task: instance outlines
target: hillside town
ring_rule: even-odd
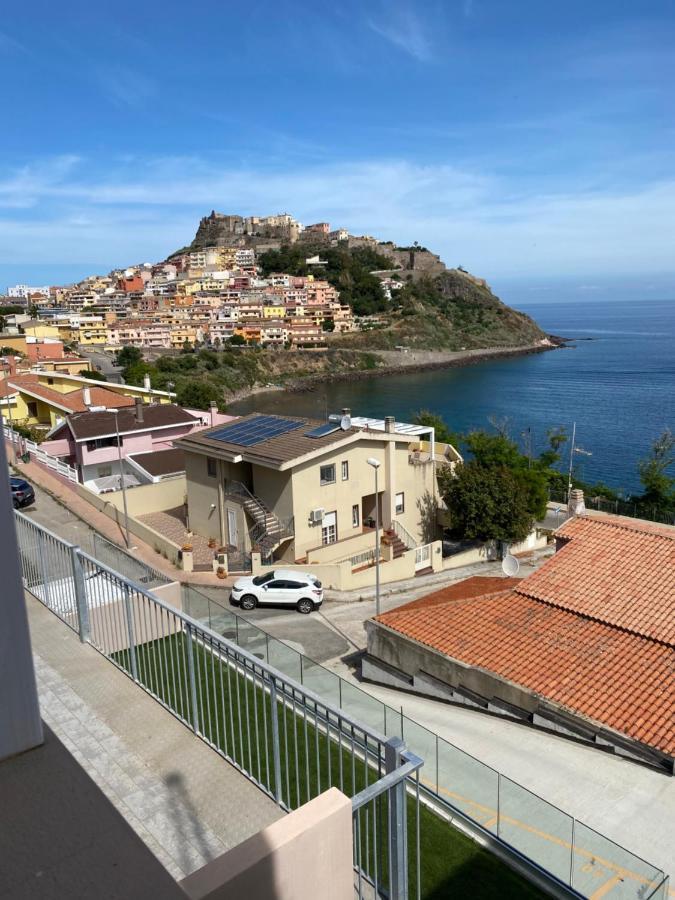
[[[122,703],[117,683],[112,705],[139,709],[138,684],[190,727],[179,750],[185,775],[201,769],[194,744],[203,740],[237,767],[242,804],[255,803],[250,777],[277,803],[286,803],[280,776],[256,778],[254,769],[286,767],[291,792],[314,771],[299,742],[294,776],[275,747],[260,749],[249,733],[268,726],[247,708],[270,697],[270,734],[296,731],[294,713],[281,714],[271,691],[287,689],[294,709],[300,696],[306,746],[319,739],[340,752],[354,744],[354,721],[367,720],[358,754],[367,754],[379,731],[404,735],[431,805],[418,836],[427,860],[456,840],[444,817],[460,815],[469,839],[490,836],[506,863],[526,864],[509,896],[521,896],[529,874],[557,896],[657,896],[675,862],[661,825],[673,808],[659,781],[675,772],[672,665],[675,531],[669,494],[657,509],[653,492],[624,503],[590,497],[560,452],[568,437],[555,429],[539,456],[498,430],[455,434],[440,415],[422,408],[405,420],[345,406],[309,418],[291,409],[231,414],[221,380],[211,392],[185,390],[223,365],[259,364],[265,383],[279,361],[320,361],[330,368],[343,349],[330,347],[333,336],[372,330],[379,318],[354,302],[348,260],[358,259],[382,319],[394,318],[400,298],[420,276],[439,274],[461,309],[510,314],[483,282],[461,269],[451,271],[423,246],[401,248],[319,223],[305,227],[288,215],[259,218],[211,214],[201,220],[193,243],[156,264],[133,265],[62,287],[14,285],[0,309],[0,413],[16,528],[17,604],[25,597],[39,657],[70,677],[104,718],[99,686],[110,684],[107,656],[133,691]],[[579,800],[598,784],[630,813],[610,823]],[[171,716],[146,695],[143,721],[159,713],[153,732],[164,735]],[[654,859],[646,874],[624,844],[635,845],[634,821],[644,836],[636,849]],[[619,872],[638,887],[631,895],[614,891]],[[668,431],[653,445],[659,478],[661,448],[672,446]],[[140,806],[153,809],[166,786],[156,785]],[[241,679],[243,702],[217,684]],[[553,499],[552,486],[565,485],[564,503]],[[461,314],[450,325],[472,332]],[[348,880],[336,900],[353,896]],[[352,871],[350,844],[341,867]],[[572,430],[569,454],[581,453]],[[553,765],[530,765],[542,753]],[[406,890],[378,895],[405,900]],[[317,768],[316,798],[324,797]],[[309,629],[298,620],[314,614]],[[508,762],[508,777],[494,768]]]
[[[158,350],[177,350],[205,345],[217,348],[229,340],[260,346],[303,350],[326,347],[328,335],[357,331],[361,324],[348,303],[341,302],[340,292],[321,275],[326,262],[309,249],[305,261],[309,274],[300,277],[277,271],[263,276],[256,259],[266,251],[279,248],[283,243],[306,242],[310,246],[379,246],[376,238],[350,236],[345,229],[331,230],[328,222],[303,226],[289,215],[245,218],[214,213],[202,220],[194,245],[156,264],[145,263],[111,271],[106,275],[91,275],[69,286],[31,286],[23,283],[8,287],[6,305],[24,306],[25,311],[5,316],[5,326],[8,331],[20,330],[38,339],[114,351],[124,346]],[[380,280],[385,297],[402,286],[402,281],[383,271]],[[401,265],[394,255],[392,269]]]

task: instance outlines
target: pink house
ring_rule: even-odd
[[[126,458],[132,455],[172,449],[174,439],[233,418],[219,414],[213,409],[207,412],[189,411],[172,404],[143,404],[139,399],[133,406],[117,410],[101,409],[72,414],[52,430],[49,441],[42,443],[42,449],[51,454],[62,458],[77,469],[80,481],[96,491],[119,487],[119,469],[118,432],[122,459],[122,466],[127,485],[139,483],[138,467],[129,464]],[[116,481],[110,483],[111,475]]]

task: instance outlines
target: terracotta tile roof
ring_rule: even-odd
[[[523,579],[511,578],[499,576],[494,577],[474,576],[450,585],[398,608],[395,612],[402,610],[418,609],[441,605],[451,600],[464,600],[479,596],[485,596],[515,587]]]
[[[537,571],[522,580],[502,578],[471,578],[379,616],[377,622],[464,664],[484,669],[541,697],[670,755],[675,755],[675,528],[612,516],[597,516],[572,519],[556,533],[567,543]]]
[[[89,389],[91,397],[91,402],[88,406],[84,401],[84,387],[65,393],[59,392],[48,386],[41,384],[37,375],[27,375],[10,376],[8,385],[19,389],[23,388],[32,394],[58,406],[66,408],[73,413],[86,411],[91,406],[104,406],[118,408],[134,406],[134,399],[92,384]]]
[[[463,600],[452,600],[432,615],[426,607],[411,608],[411,604],[381,615],[377,621],[396,631],[464,664],[487,670],[540,696],[666,753],[675,754],[675,653],[672,648],[529,598],[512,589],[495,594]]]
[[[581,516],[570,520],[555,533],[567,542],[553,559],[532,574],[521,585],[518,591],[531,597],[642,635],[675,644],[675,528],[614,516],[591,517]]]

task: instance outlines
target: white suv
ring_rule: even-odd
[[[321,583],[314,575],[279,569],[257,576],[238,579],[232,587],[230,600],[245,610],[251,610],[258,605],[279,605],[295,607],[301,613],[308,614],[321,605],[323,600],[323,592]]]

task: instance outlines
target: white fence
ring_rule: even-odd
[[[40,446],[35,442],[24,438],[8,426],[4,425],[3,430],[5,439],[11,441],[22,452],[27,452],[31,454],[36,461],[56,472],[58,474],[74,483],[78,483],[78,474],[76,469],[57,457],[51,455],[40,449]]]

